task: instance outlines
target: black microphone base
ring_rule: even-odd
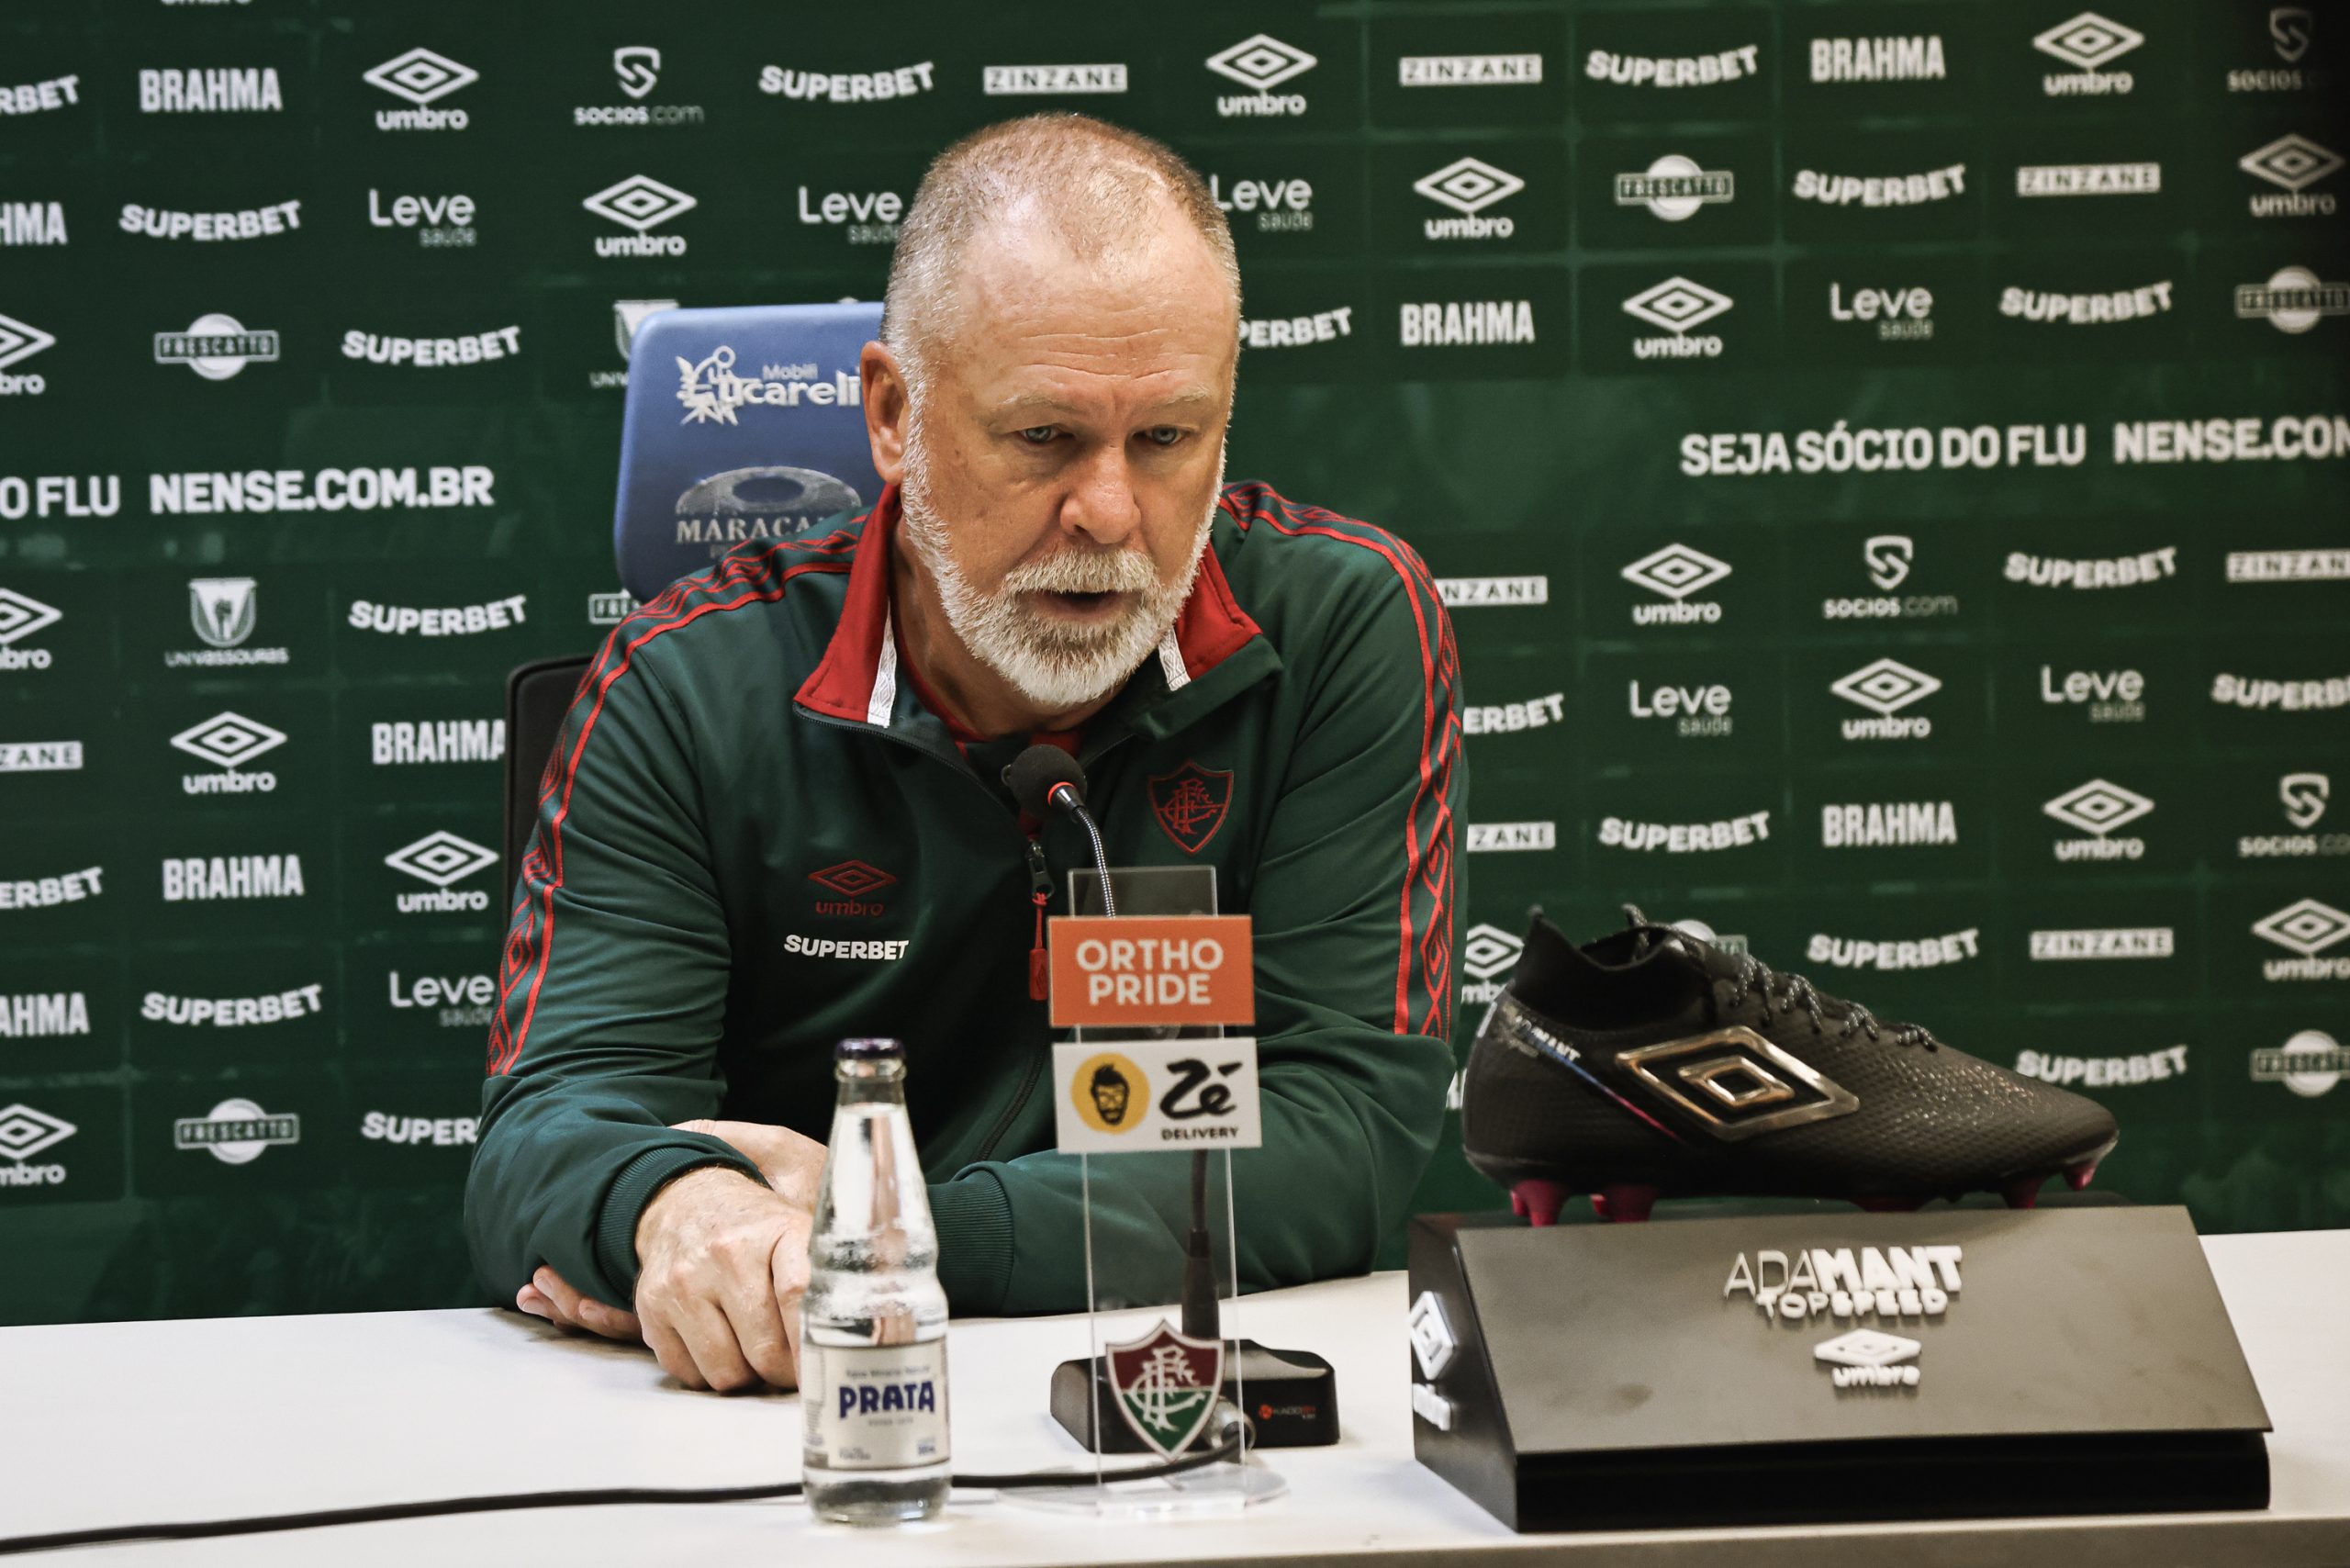
[[[1327,1360],[1309,1351],[1268,1350],[1251,1339],[1226,1340],[1223,1396],[1246,1413],[1253,1426],[1250,1448],[1292,1448],[1334,1445],[1339,1437],[1334,1372]],[[1055,1420],[1090,1450],[1097,1420],[1102,1434],[1101,1452],[1124,1454],[1151,1451],[1117,1409],[1102,1359],[1065,1361],[1057,1367],[1051,1381],[1050,1409]]]

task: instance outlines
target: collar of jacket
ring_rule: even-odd
[[[1213,545],[1204,554],[1194,585],[1173,627],[1111,702],[1085,725],[1081,756],[1091,758],[1130,733],[1159,739],[1179,733],[1280,669],[1281,658],[1257,623],[1237,605]],[[961,760],[943,722],[923,705],[910,679],[902,679],[892,614],[890,554],[900,513],[899,486],[889,484],[868,515],[854,552],[840,615],[821,661],[796,694],[796,705],[815,716],[887,733]]]

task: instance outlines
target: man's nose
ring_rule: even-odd
[[[1069,476],[1069,487],[1061,506],[1059,522],[1065,532],[1084,534],[1098,546],[1118,546],[1141,525],[1142,515],[1124,443],[1103,442],[1095,447]]]

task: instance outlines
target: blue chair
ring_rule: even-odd
[[[679,577],[705,569],[738,543],[794,536],[834,513],[863,510],[880,492],[863,420],[857,366],[861,346],[878,334],[881,307],[876,302],[660,310],[642,318],[632,336],[612,539],[620,580],[633,600],[649,600]],[[513,670],[508,683],[504,857],[505,885],[513,889],[533,824],[538,783],[576,688],[592,656],[540,660]]]

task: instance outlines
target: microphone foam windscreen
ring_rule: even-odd
[[[1004,770],[1003,780],[1023,811],[1041,818],[1055,814],[1046,796],[1057,784],[1072,784],[1081,801],[1086,790],[1085,774],[1074,757],[1057,746],[1039,743],[1023,751]]]

